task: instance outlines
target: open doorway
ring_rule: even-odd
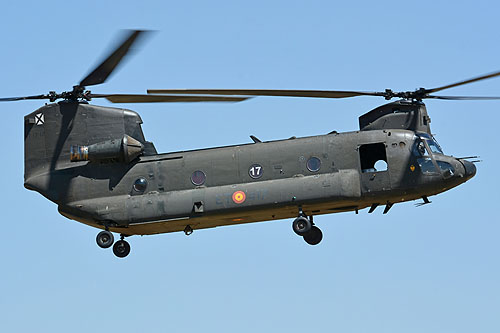
[[[376,143],[372,144],[367,144],[359,146],[359,150],[361,165],[361,169],[362,173],[369,173],[376,172],[387,171],[388,167],[387,160],[386,148],[384,143]]]

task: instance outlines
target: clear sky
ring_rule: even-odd
[[[499,205],[499,101],[427,101],[433,130],[446,153],[458,156],[481,155],[477,177],[459,187],[431,199],[434,203],[416,209],[413,203],[396,204],[388,214],[347,213],[319,216],[315,220],[325,234],[321,244],[312,248],[294,234],[289,220],[196,231],[189,238],[181,233],[129,238],[133,251],[125,260],[115,258],[111,251],[98,248],[94,241],[97,230],[59,216],[56,205],[23,187],[23,117],[43,104],[41,101],[1,103],[1,185],[2,228],[0,246],[0,332],[107,332],[313,332],[500,332]],[[494,1],[130,1],[7,1],[0,12],[1,74],[0,95],[7,97],[70,90],[105,56],[121,28],[157,29],[157,33],[104,84],[91,89],[97,93],[144,93],[147,88],[231,88],[322,89],[374,91],[430,88],[500,70],[500,3]],[[125,105],[142,115],[145,135],[162,152],[250,142],[249,134],[267,140],[358,129],[358,116],[386,101],[372,96],[340,100],[261,98],[235,104],[179,104]],[[445,91],[449,95],[500,95],[500,78]],[[104,100],[95,104],[111,105]]]

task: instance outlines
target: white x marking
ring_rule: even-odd
[[[40,113],[35,115],[35,121],[36,125],[43,125],[44,123],[44,117],[43,113]]]

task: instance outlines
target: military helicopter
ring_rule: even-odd
[[[381,92],[293,90],[242,90],[226,89],[148,90],[148,94],[93,94],[86,87],[101,84],[107,79],[130,49],[146,32],[137,30],[128,32],[123,42],[98,66],[70,91],[31,96],[4,98],[0,101],[47,99],[51,102],[24,117],[25,141],[24,187],[39,193],[58,205],[58,210],[63,216],[103,230],[95,238],[101,248],[113,247],[114,254],[121,259],[129,254],[130,246],[124,237],[182,231],[188,236],[195,230],[220,226],[292,218],[292,230],[310,245],[318,245],[324,236],[312,219],[316,215],[369,209],[372,214],[379,205],[384,206],[383,215],[396,203],[422,199],[421,204],[428,204],[430,196],[444,192],[465,182],[475,175],[475,156],[458,158],[445,154],[431,133],[430,120],[423,99],[460,100],[500,99],[496,97],[438,96],[432,94],[446,89],[498,76],[498,72],[436,88],[397,92],[388,89]],[[105,98],[114,103],[184,102],[239,102],[255,96],[277,96],[323,98],[345,98],[359,96],[375,96],[399,100],[378,107],[359,117],[360,130],[346,133],[333,132],[323,135],[264,142],[253,136],[252,143],[214,148],[158,154],[153,143],[145,139],[139,114],[130,110],[88,104],[93,98]],[[113,232],[120,234],[120,240],[114,242]]]

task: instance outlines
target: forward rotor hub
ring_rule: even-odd
[[[390,89],[386,89],[383,95],[386,100],[389,100],[393,98],[400,98],[410,100],[415,100],[420,101],[428,97],[428,90],[424,88],[420,88],[414,91],[398,92],[394,92],[394,91]]]

